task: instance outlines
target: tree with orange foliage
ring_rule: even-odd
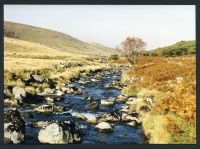
[[[121,43],[122,47],[121,51],[122,53],[127,59],[131,65],[135,65],[137,62],[137,56],[139,56],[146,46],[146,44],[141,38],[133,37],[128,37],[123,41]]]

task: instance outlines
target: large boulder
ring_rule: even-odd
[[[14,93],[14,98],[20,100],[21,103],[23,99],[26,98],[26,92],[24,88],[19,87],[15,87],[12,89],[13,95]]]
[[[40,131],[38,136],[38,140],[42,143],[53,144],[66,144],[79,143],[81,140],[80,135],[80,131],[78,127],[73,122],[69,121],[64,121],[66,122],[54,122],[48,125],[42,129]]]
[[[5,142],[3,143],[12,144],[19,144],[24,143],[25,129],[25,123],[23,119],[22,120],[20,113],[16,110],[18,109],[12,109],[6,112],[4,112],[4,140]]]
[[[111,132],[113,129],[111,125],[109,123],[105,122],[101,122],[99,123],[94,127],[100,131],[105,132]]]

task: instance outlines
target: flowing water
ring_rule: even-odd
[[[81,132],[81,136],[82,144],[90,144],[94,143],[101,144],[140,144],[145,143],[145,138],[141,126],[132,127],[124,123],[109,123],[113,126],[113,131],[108,133],[99,132],[99,131],[95,129],[95,125],[79,119],[74,118],[70,113],[76,112],[81,113],[87,113],[88,115],[92,115],[97,117],[105,113],[109,113],[113,111],[119,110],[124,103],[116,102],[111,106],[104,106],[100,104],[98,108],[89,110],[84,107],[92,101],[84,99],[84,98],[89,96],[93,97],[93,101],[100,103],[100,100],[103,99],[115,98],[121,94],[121,90],[117,89],[109,88],[105,88],[104,85],[110,82],[122,79],[121,78],[121,74],[126,68],[122,68],[117,71],[113,71],[110,73],[106,71],[99,72],[91,74],[87,76],[82,76],[77,80],[72,82],[76,87],[80,88],[83,94],[82,95],[66,94],[64,100],[56,101],[55,104],[65,107],[66,113],[55,113],[47,115],[48,114],[37,113],[33,112],[33,108],[28,105],[25,105],[19,109],[20,112],[26,114],[25,119],[26,123],[25,136],[25,144],[35,144],[39,143],[38,139],[37,139],[40,128],[36,128],[31,125],[32,121],[41,121],[60,120],[58,121],[73,120],[79,127]],[[78,83],[81,80],[89,80],[95,77],[97,74],[101,76],[99,81],[83,84]],[[38,104],[44,104],[43,102]]]

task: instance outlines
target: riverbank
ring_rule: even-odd
[[[25,138],[24,142],[28,144],[47,143],[54,143],[59,144],[63,143],[67,144],[69,143],[78,143],[89,144],[93,143],[120,144],[141,144],[146,143],[144,135],[141,127],[140,114],[136,112],[129,111],[127,107],[129,102],[133,102],[137,99],[121,95],[121,90],[126,84],[121,83],[121,75],[128,67],[119,67],[112,66],[110,69],[97,71],[86,75],[81,73],[79,77],[67,84],[66,88],[68,88],[75,90],[75,92],[66,92],[63,98],[54,97],[54,100],[37,101],[35,104],[24,103],[18,109],[20,113],[25,121]],[[67,120],[71,122],[69,126],[73,131],[77,126],[76,137],[75,142],[72,139],[68,140],[64,140],[57,138],[55,140],[53,136],[46,136],[46,134],[52,134],[57,133],[62,134],[62,132],[56,132],[57,129],[52,129],[60,126],[63,130],[68,128],[64,127],[63,121]],[[72,121],[76,127],[71,126]],[[5,110],[9,110],[9,105]],[[49,132],[50,127],[52,132]],[[53,91],[53,89],[48,91]]]
[[[122,92],[128,96],[133,96],[143,98],[149,98],[152,100],[151,111],[147,113],[142,116],[142,125],[145,133],[148,139],[150,144],[196,144],[196,60],[194,56],[186,56],[184,57],[140,57],[138,60],[138,65],[130,69],[123,74],[123,82],[129,82],[128,87],[123,88]],[[114,63],[124,64],[127,62],[124,60],[119,60]],[[134,110],[138,110],[137,105],[132,105]],[[140,102],[139,105],[144,103]]]

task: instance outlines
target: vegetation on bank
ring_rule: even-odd
[[[179,56],[195,54],[196,52],[196,42],[194,41],[182,41],[178,42],[173,45],[160,48],[158,48],[154,50],[149,51],[145,51],[144,54],[146,56],[168,56],[166,57],[175,56]]]
[[[124,88],[122,92],[128,96],[133,96],[145,98],[146,97],[153,97],[154,102],[152,109],[149,113],[145,113],[142,117],[143,121],[142,125],[145,133],[151,144],[178,144],[183,143],[190,144],[196,143],[196,58],[193,56],[184,56],[180,57],[170,57],[166,58],[162,57],[138,57],[138,64],[128,70],[123,76],[123,81],[131,82],[128,87]],[[126,60],[119,60],[115,62],[124,64]],[[133,110],[137,109],[137,105],[132,105]]]
[[[96,58],[89,55],[79,54],[75,54],[70,52],[62,51],[52,48],[47,47],[43,45],[37,43],[11,38],[4,38],[4,86],[18,86],[23,87],[25,86],[24,81],[30,73],[39,74],[43,76],[56,81],[58,85],[63,86],[67,82],[72,79],[77,77],[82,72],[88,73],[88,72],[97,70],[105,67],[105,64],[99,63],[99,59]],[[44,83],[39,85],[43,88],[47,88],[48,84]]]

